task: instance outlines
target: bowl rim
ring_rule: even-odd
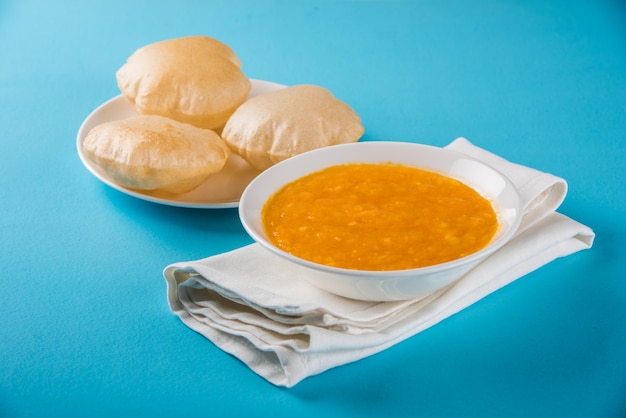
[[[238,211],[241,223],[244,229],[255,242],[276,255],[307,268],[333,274],[355,276],[374,279],[407,277],[425,274],[434,274],[470,264],[487,257],[501,248],[515,235],[521,223],[523,215],[522,200],[518,189],[509,178],[500,171],[484,162],[466,154],[453,150],[426,144],[402,141],[370,140],[344,144],[339,144],[311,150],[284,160],[266,169],[250,182],[242,194]],[[352,147],[377,147],[386,146],[403,146],[420,149],[428,149],[438,152],[443,152],[466,160],[470,160],[491,170],[500,176],[514,196],[516,213],[514,218],[509,227],[503,234],[493,240],[485,247],[475,252],[459,258],[438,264],[408,269],[396,270],[361,270],[330,266],[304,259],[289,253],[275,246],[265,237],[259,234],[251,224],[248,214],[248,199],[258,185],[275,172],[297,163],[301,160],[315,158],[315,156],[331,152],[339,147],[345,148]],[[282,185],[292,182],[306,175],[302,174],[285,180]],[[343,163],[330,164],[309,172],[310,173],[332,166],[351,163],[347,161]],[[355,162],[359,161],[357,156]],[[276,192],[277,188],[270,195]]]

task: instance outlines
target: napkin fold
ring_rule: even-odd
[[[307,377],[379,352],[436,324],[511,282],[557,258],[591,247],[595,233],[589,228],[555,211],[566,197],[567,183],[559,177],[511,162],[472,144],[464,138],[459,138],[446,147],[482,161],[503,173],[518,187],[524,204],[523,222],[512,240],[456,282],[419,299],[388,302],[359,301],[338,296],[315,287],[302,278],[308,271],[275,255],[256,243],[225,253],[198,260],[171,264],[164,269],[170,309],[190,328],[203,335],[220,348],[243,361],[249,368],[275,385],[291,387]]]

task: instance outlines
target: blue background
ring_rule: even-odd
[[[335,1],[142,1],[2,0],[0,12],[0,417],[220,416],[267,416],[588,417],[626,417],[626,291],[625,272],[626,198],[624,187],[626,130],[626,3],[617,0]],[[251,243],[240,224],[236,210],[199,210],[168,207],[138,200],[103,185],[80,164],[74,145],[80,123],[97,105],[118,94],[114,73],[137,47],[163,39],[197,34],[218,38],[236,50],[247,76],[287,84],[310,83],[325,86],[360,113],[366,129],[365,139],[413,141],[442,146],[461,136],[508,159],[564,177],[569,183],[569,195],[559,211],[593,228],[598,237],[593,248],[547,265],[428,330],[381,353],[310,378],[289,390],[274,387],[181,323],[168,309],[162,269],[172,262],[202,258]]]

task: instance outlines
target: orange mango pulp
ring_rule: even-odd
[[[437,173],[402,165],[389,163],[385,164],[350,164],[333,166],[300,178],[285,186],[268,199],[262,211],[262,221],[267,235],[272,243],[286,252],[307,260],[326,265],[350,269],[379,271],[408,269],[438,264],[460,258],[484,248],[490,241],[498,228],[497,216],[490,202],[473,189],[459,181]]]

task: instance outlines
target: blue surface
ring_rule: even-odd
[[[626,417],[626,259],[623,254],[626,232],[626,167],[626,3],[615,0],[581,1],[248,1],[69,1],[3,0],[0,4],[0,212],[0,417],[220,416],[265,415],[269,416],[586,417]],[[113,73],[136,48],[156,40],[201,33],[227,42],[238,54],[249,77],[288,84],[311,83],[327,87],[361,114],[368,139],[392,139],[444,145],[460,135],[504,157],[564,177],[571,189],[560,211],[593,228],[598,235],[593,248],[547,265],[428,330],[377,355],[310,378],[289,390],[274,387],[182,324],[168,309],[161,270],[169,263],[216,254],[251,242],[239,223],[236,210],[197,210],[168,207],[137,200],[104,186],[81,165],[75,150],[75,134],[89,111],[118,93]]]

